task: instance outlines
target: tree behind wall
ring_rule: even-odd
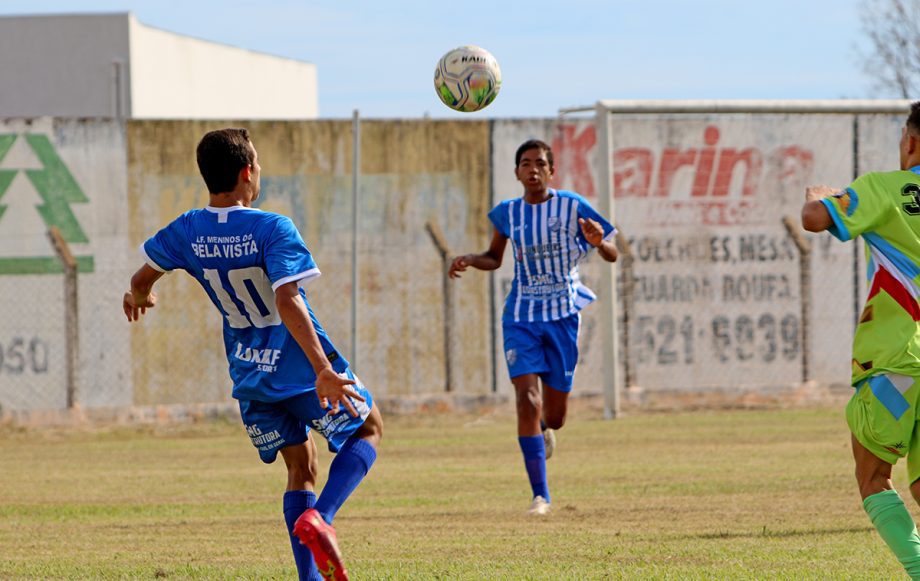
[[[920,0],[864,0],[860,9],[864,30],[869,41],[868,51],[861,55],[865,72],[876,81],[876,89],[887,94],[896,93],[899,97],[907,99],[916,98],[920,95],[920,26]]]

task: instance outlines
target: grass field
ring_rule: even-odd
[[[576,415],[559,435],[557,454],[548,464],[554,513],[543,520],[525,516],[529,493],[510,415],[390,417],[380,457],[367,480],[339,513],[335,526],[354,579],[752,579],[900,579],[903,571],[870,526],[856,492],[841,408],[785,411],[734,411],[636,415],[607,423],[588,411]],[[240,426],[227,421],[195,425],[84,430],[0,429],[0,578],[259,578],[290,579],[296,577],[281,516],[284,464],[262,465]],[[896,468],[896,484],[907,499],[904,468]],[[324,475],[330,456],[323,450],[319,461]]]

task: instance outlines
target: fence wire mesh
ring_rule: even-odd
[[[699,115],[649,118],[618,116],[612,122],[616,222],[621,230],[617,283],[621,369],[626,387],[654,391],[731,390],[795,385],[809,379],[827,383],[848,381],[851,333],[866,290],[860,241],[840,244],[826,235],[805,235],[806,253],[782,220],[790,215],[796,223],[805,184],[846,185],[857,172],[888,169],[896,164],[897,129],[903,120],[887,115]],[[447,257],[485,250],[493,232],[485,215],[495,202],[519,191],[507,159],[525,138],[555,133],[557,122],[363,122],[358,227],[352,225],[350,122],[249,123],[264,168],[262,209],[288,214],[299,228],[324,275],[305,288],[319,320],[374,393],[395,399],[451,393],[460,395],[511,394],[501,351],[501,310],[512,258],[496,273],[468,272],[460,281],[444,281]],[[141,324],[128,325],[119,306],[131,274],[142,262],[136,246],[181,212],[207,203],[190,151],[212,123],[131,121],[121,131],[99,124],[91,131],[71,121],[49,133],[64,162],[76,167],[103,140],[106,148],[122,151],[124,187],[94,198],[76,214],[87,225],[88,241],[75,244],[79,261],[79,357],[75,372],[75,404],[94,407],[231,401],[220,317],[196,282],[184,273],[169,274],[158,285],[160,303]],[[0,214],[0,402],[3,410],[64,409],[68,404],[65,280],[40,217],[12,229],[8,214]],[[559,162],[557,187],[577,190],[594,203],[592,122],[574,120],[553,143]],[[601,302],[583,312],[576,389],[599,391],[602,387]],[[42,238],[44,259],[24,270],[24,236]],[[582,267],[583,282],[594,289],[607,264],[593,256]],[[352,321],[352,231],[357,231],[357,319]],[[0,202],[22,201],[32,185],[15,181]],[[73,170],[76,183],[92,183],[92,176]],[[0,156],[0,186],[10,161]]]

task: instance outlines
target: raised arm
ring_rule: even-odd
[[[579,222],[582,232],[589,244],[596,248],[601,258],[608,262],[614,262],[618,259],[618,254],[614,240],[604,240],[604,230],[600,223],[590,218],[579,218]]]
[[[349,397],[365,402],[365,399],[348,386],[356,382],[335,372],[323,349],[312,322],[306,305],[301,296],[297,282],[289,282],[278,287],[275,292],[275,303],[283,323],[306,355],[316,375],[316,392],[322,407],[332,406],[330,413],[337,413],[341,403],[353,417],[359,416]]]
[[[485,252],[478,254],[469,254],[456,257],[451,263],[448,274],[450,278],[460,278],[460,273],[465,271],[469,266],[481,270],[497,270],[501,265],[504,252],[508,239],[496,229],[493,231],[493,237],[489,247]]]
[[[821,232],[828,229],[833,224],[833,220],[827,208],[822,201],[825,198],[836,194],[839,190],[826,186],[811,186],[806,189],[806,201],[803,206],[801,215],[803,228],[808,231],[815,232]]]
[[[146,314],[146,309],[155,307],[158,298],[153,290],[154,283],[166,273],[157,270],[145,264],[132,275],[130,283],[130,290],[123,295],[123,310],[129,322],[137,321],[141,315]]]

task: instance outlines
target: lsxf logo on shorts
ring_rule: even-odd
[[[515,349],[510,349],[505,352],[506,359],[509,365],[514,365],[517,359],[517,353]]]

